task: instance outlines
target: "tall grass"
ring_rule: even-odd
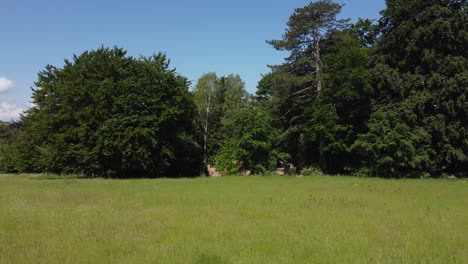
[[[390,180],[343,177],[223,177],[217,178],[137,180],[71,179],[48,179],[25,176],[6,176],[0,176],[0,263],[240,263],[468,263],[468,184],[462,180]]]

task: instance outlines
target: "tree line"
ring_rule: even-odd
[[[216,72],[202,75],[191,91],[189,81],[171,68],[168,58],[161,53],[148,57],[131,58],[124,49],[104,47],[75,56],[61,68],[50,65],[40,72],[32,97],[33,107],[26,112],[7,140],[2,136],[0,148],[0,169],[4,172],[29,172],[76,173],[88,176],[125,177],[183,177],[204,174],[209,163],[227,175],[249,171],[258,175],[275,169],[279,163],[293,163],[299,169],[319,170],[327,174],[349,174],[378,177],[440,177],[446,175],[467,176],[468,168],[468,30],[466,0],[388,0],[379,20],[360,19],[354,23],[347,19],[338,19],[342,6],[330,0],[320,0],[296,9],[289,19],[282,39],[266,41],[275,49],[289,52],[283,64],[270,66],[271,71],[261,77],[255,94],[249,94],[239,75],[217,76]]]

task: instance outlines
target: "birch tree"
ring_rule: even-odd
[[[209,143],[211,135],[213,124],[217,119],[214,114],[217,113],[220,107],[220,95],[221,91],[216,73],[207,73],[200,77],[195,88],[194,93],[195,101],[197,106],[198,112],[198,122],[200,127],[202,131],[203,151],[203,158],[204,166],[206,167],[208,163],[209,155]]]

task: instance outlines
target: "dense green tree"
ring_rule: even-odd
[[[239,76],[232,74],[218,78],[214,72],[201,76],[194,90],[195,100],[199,109],[198,120],[203,121],[200,127],[201,134],[205,133],[207,117],[209,124],[207,138],[203,137],[202,142],[206,139],[207,145],[208,162],[214,164],[218,170],[224,173],[231,174],[247,171],[254,173],[262,173],[271,168],[281,158],[275,144],[275,140],[277,136],[277,130],[271,126],[271,119],[262,108],[253,103],[251,97],[245,89],[245,84]]]
[[[19,166],[20,170],[61,173],[78,173],[90,176],[131,177],[189,176],[199,174],[201,161],[199,147],[193,137],[194,132],[193,119],[196,113],[195,103],[188,91],[188,80],[169,68],[169,62],[164,54],[137,59],[127,56],[124,50],[117,48],[101,48],[73,57],[72,61],[66,60],[63,68],[48,66],[40,73],[31,99],[35,105],[24,116],[24,131],[18,146],[22,162]]]
[[[283,65],[272,67],[272,73],[264,77],[259,84],[257,98],[269,102],[263,103],[273,116],[275,126],[284,131],[280,138],[284,149],[288,152],[299,167],[314,165],[329,173],[341,172],[347,167],[355,166],[356,162],[351,152],[351,147],[358,134],[366,131],[365,123],[370,116],[370,98],[371,88],[368,82],[369,75],[367,68],[369,47],[375,41],[376,35],[372,21],[362,20],[352,26],[345,20],[336,19],[342,7],[331,1],[317,1],[296,10],[290,18],[286,32],[281,40],[268,42],[278,49],[292,51]]]
[[[324,86],[323,95],[321,99],[321,104],[317,106],[311,105],[311,107],[321,108],[324,116],[321,120],[312,122],[309,127],[313,131],[319,131],[325,127],[329,127],[326,131],[318,132],[324,134],[325,143],[326,165],[327,171],[331,173],[341,173],[348,168],[355,168],[359,166],[359,161],[356,156],[352,151],[352,146],[358,135],[367,131],[367,125],[371,112],[371,100],[373,93],[373,89],[369,82],[370,74],[368,69],[369,53],[370,50],[359,35],[354,35],[347,30],[335,33],[333,37],[328,37],[333,40],[333,45],[329,46],[327,54],[324,58]]]
[[[224,173],[232,174],[249,171],[254,174],[260,174],[275,167],[278,160],[284,159],[285,155],[279,152],[276,145],[277,130],[272,127],[271,122],[271,118],[259,108],[252,104],[250,104],[235,113],[231,118],[231,122],[226,125],[226,138],[222,146],[215,157],[215,164],[217,169]]]
[[[361,46],[366,47],[374,47],[378,38],[379,30],[378,25],[374,24],[375,20],[365,19],[359,18],[357,22],[351,25],[351,28],[347,29],[347,30],[354,38],[359,40]]]
[[[250,95],[248,93],[245,89],[245,84],[239,75],[231,74],[221,79],[222,88],[224,92],[223,103],[223,122],[225,126],[230,124],[225,123],[230,123],[232,119],[236,116],[238,112],[245,108],[250,99]]]
[[[463,1],[446,0],[442,1],[431,0],[393,1],[389,0],[380,20],[381,36],[378,42],[371,75],[373,85],[376,90],[375,99],[375,110],[370,125],[371,130],[367,136],[362,137],[359,145],[369,149],[379,150],[379,152],[366,152],[366,158],[392,156],[402,153],[408,153],[408,149],[414,150],[415,154],[408,155],[403,162],[398,162],[398,166],[392,167],[393,177],[398,177],[399,173],[417,170],[421,173],[425,171],[435,176],[445,173],[465,175],[468,170],[468,97],[468,61],[466,49],[468,43],[467,2]],[[400,133],[399,137],[406,142],[390,150],[390,141],[374,141],[375,127],[393,134],[397,126],[413,133]],[[381,120],[386,116],[393,116],[399,121],[394,124]],[[369,164],[371,171],[378,171],[380,164]]]
[[[255,100],[258,102],[263,102],[271,100],[273,97],[274,90],[273,87],[273,74],[271,73],[267,73],[269,74],[262,75],[262,77],[258,83],[257,85],[257,89],[255,95]]]
[[[294,161],[300,165],[319,164],[323,171],[334,173],[364,165],[369,174],[391,177],[421,176],[428,172],[432,175],[451,173],[463,176],[468,170],[467,98],[468,92],[467,58],[466,47],[468,43],[466,1],[441,1],[431,0],[393,1],[389,0],[377,27],[371,20],[361,19],[353,25],[336,19],[341,7],[330,1],[313,2],[303,8],[295,9],[282,40],[269,41],[275,48],[292,52],[283,65],[273,66],[270,74],[264,76],[260,82],[256,98],[272,117],[274,126],[284,131],[279,138],[284,150],[292,154]]]
[[[22,127],[22,123],[20,122],[10,122],[12,123],[6,122],[1,122],[0,120],[0,142],[10,144],[14,142],[15,142],[19,135]]]
[[[396,108],[388,109],[396,106],[391,105],[384,107],[380,107],[373,113],[369,123],[369,131],[365,134],[361,134],[352,147],[355,153],[365,157],[363,161],[363,166],[358,173],[376,177],[394,177],[398,178],[405,177],[421,177],[426,175],[423,170],[429,161],[427,151],[430,147],[428,141],[429,136],[425,130],[420,128],[415,130],[408,126],[404,121],[403,116],[406,112]]]
[[[22,126],[22,122],[13,122],[9,123],[0,121],[0,173],[14,173],[18,171],[15,164],[16,164],[17,159],[16,142],[18,138],[21,131]]]
[[[198,111],[198,121],[199,141],[204,148],[204,159],[205,169],[208,164],[213,163],[213,157],[223,145],[229,131],[228,127],[234,122],[238,112],[245,108],[249,102],[250,96],[245,89],[245,84],[242,80],[239,75],[230,74],[219,78],[215,73],[208,73],[200,77],[193,92]]]
[[[14,145],[3,142],[0,142],[0,173],[15,173],[19,170],[17,170],[16,161],[17,156],[16,153],[16,149]]]

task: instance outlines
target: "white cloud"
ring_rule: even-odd
[[[16,102],[12,101],[2,101],[0,104],[0,120],[4,121],[19,120],[20,116],[20,114],[22,114],[24,110],[21,108],[17,106]]]
[[[0,77],[0,93],[2,93],[14,88],[15,87],[15,83],[11,80],[8,79],[4,77]]]

